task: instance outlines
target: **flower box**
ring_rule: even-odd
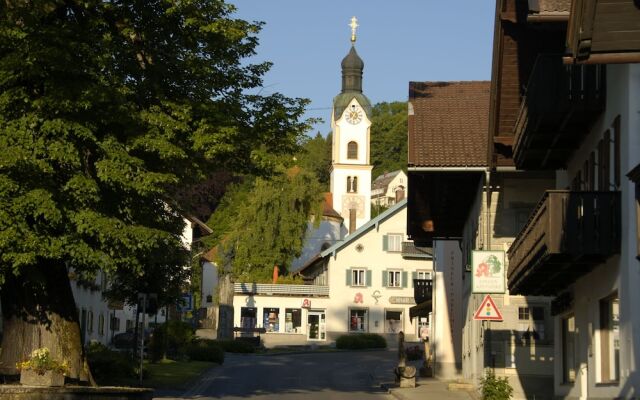
[[[27,386],[46,386],[50,387],[55,386],[64,386],[65,377],[62,373],[55,371],[50,371],[52,370],[45,371],[41,374],[33,370],[27,369],[22,369],[20,376],[20,384]]]

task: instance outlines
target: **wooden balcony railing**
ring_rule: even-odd
[[[428,279],[414,279],[414,299],[417,305],[421,303],[432,298],[432,292],[433,284],[432,280]]]
[[[547,191],[533,212],[528,222],[516,238],[508,251],[509,260],[508,281],[511,294],[538,295],[552,295],[587,272],[594,266],[620,251],[620,192],[593,192]]]
[[[250,283],[234,283],[234,292],[240,294],[274,295],[297,296],[329,296],[329,286],[309,285],[270,284]]]
[[[555,169],[564,167],[565,161],[580,143],[590,125],[604,109],[606,83],[605,65],[564,65],[560,54],[543,54],[538,56],[532,70],[514,128],[513,156],[517,167],[525,169]]]

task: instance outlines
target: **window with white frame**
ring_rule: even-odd
[[[386,271],[387,275],[387,286],[390,287],[401,287],[402,284],[401,279],[401,271],[397,270],[388,270],[390,271]]]
[[[349,320],[349,331],[356,332],[368,332],[368,309],[350,309]]]
[[[385,333],[399,333],[402,329],[402,310],[385,310]]]
[[[573,314],[562,317],[562,338],[562,383],[571,383],[575,382],[576,372],[575,343],[576,339],[575,318]]]
[[[544,307],[538,306],[531,307],[518,307],[518,328],[520,339],[524,341],[532,340],[545,340],[546,331],[545,326],[545,311]]]
[[[428,280],[432,279],[431,271],[418,270],[417,272],[416,270],[416,279],[424,280]]]
[[[363,269],[352,269],[351,272],[352,277],[351,282],[351,286],[366,286],[366,271]]]
[[[403,235],[401,234],[387,234],[386,237],[387,244],[385,250],[391,252],[400,252],[402,251],[402,247]]]

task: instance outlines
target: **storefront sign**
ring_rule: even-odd
[[[357,294],[356,292],[354,299],[354,303],[358,304],[358,303],[362,304],[363,302],[363,297],[362,293],[358,292]]]
[[[389,297],[389,303],[394,304],[405,304],[414,305],[416,304],[414,298],[415,297],[403,296],[393,296]]]
[[[504,251],[472,251],[472,293],[505,293],[505,260]]]
[[[311,306],[311,304],[310,299],[306,298],[305,298],[302,303],[302,308],[310,308]]]

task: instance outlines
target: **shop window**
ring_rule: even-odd
[[[402,323],[402,311],[397,311],[385,310],[385,333],[398,333],[403,330]]]
[[[368,332],[368,309],[350,309],[349,330],[353,332]]]
[[[348,143],[347,154],[347,158],[350,159],[357,159],[358,147],[357,143],[355,141],[351,141]]]
[[[619,341],[619,301],[617,293],[607,298],[600,300],[599,305],[600,321],[599,328],[600,350],[600,382],[604,383],[615,382],[619,381],[620,346]]]
[[[257,309],[254,307],[241,307],[241,318],[240,322],[243,329],[252,329],[256,327],[257,317]]]
[[[279,308],[263,308],[263,326],[267,332],[279,332]]]
[[[562,318],[562,361],[563,383],[571,383],[575,382],[576,372],[575,345],[575,333],[576,335],[575,326],[575,316],[570,315]]]
[[[301,309],[291,308],[285,308],[285,331],[288,333],[301,333]]]

